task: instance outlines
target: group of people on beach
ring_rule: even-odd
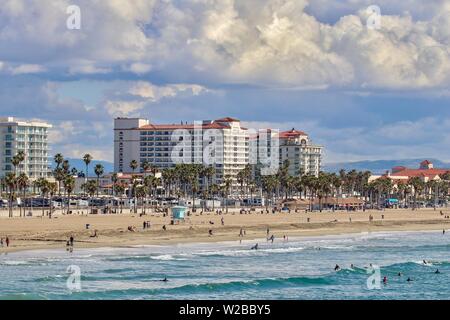
[[[5,240],[4,238],[0,238],[0,247],[4,247],[6,244],[6,247],[9,247],[10,243],[10,240],[8,236],[6,236]]]

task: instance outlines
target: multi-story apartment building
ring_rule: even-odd
[[[138,169],[134,172],[142,172],[141,164],[146,162],[160,169],[173,167],[178,163],[193,163],[214,166],[216,174],[212,179],[212,183],[221,184],[228,175],[234,181],[233,185],[237,186],[236,175],[248,164],[256,165],[253,172],[260,175],[262,168],[269,168],[266,174],[274,174],[273,169],[277,169],[287,158],[290,164],[289,173],[294,176],[300,173],[318,175],[321,165],[322,147],[311,143],[307,134],[300,131],[293,130],[280,133],[274,130],[269,130],[264,139],[261,139],[259,133],[243,128],[239,120],[231,118],[224,118],[212,121],[208,120],[192,124],[183,123],[179,124],[151,124],[148,120],[135,118],[116,118],[114,126],[114,160],[115,172],[123,172],[130,173],[134,171],[130,166],[132,159],[138,163]],[[266,155],[260,155],[264,151]]]
[[[306,133],[293,129],[292,130],[279,133],[280,162],[280,166],[287,160],[289,160],[289,174],[293,176],[304,174],[311,174],[317,176],[321,169],[321,163],[323,147],[318,145],[313,144]]]
[[[8,173],[14,172],[27,174],[32,181],[42,177],[48,178],[51,174],[49,167],[48,154],[49,150],[48,141],[48,130],[52,127],[49,123],[30,121],[21,121],[8,116],[7,118],[0,118],[0,177],[4,177]],[[16,168],[11,164],[12,159],[19,151],[23,151],[25,155],[25,160]]]
[[[132,160],[137,161],[139,168],[142,163],[146,162],[160,169],[173,167],[178,163],[190,163],[214,166],[216,174],[212,179],[213,183],[221,184],[225,177],[229,176],[234,180],[237,173],[247,165],[249,156],[248,138],[247,129],[241,127],[239,120],[231,118],[224,118],[212,121],[208,120],[192,124],[183,123],[179,124],[152,124],[146,119],[116,118],[114,126],[114,164],[116,172],[132,172],[130,165]],[[209,150],[205,154],[203,150]]]

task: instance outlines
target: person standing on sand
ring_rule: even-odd
[[[74,238],[72,235],[69,240],[70,242],[70,246],[73,247],[74,243]]]
[[[5,240],[7,248],[8,246],[9,248],[9,245],[10,241],[8,235]]]
[[[0,240],[0,247],[3,247],[4,246],[3,239],[2,237]]]

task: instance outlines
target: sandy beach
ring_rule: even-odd
[[[444,216],[440,214],[440,210],[424,209],[414,211],[402,209],[381,211],[351,212],[341,211],[334,212],[292,213],[261,214],[262,209],[258,209],[250,214],[240,214],[238,210],[230,210],[228,214],[200,213],[193,214],[184,222],[177,225],[170,225],[171,218],[152,213],[141,217],[137,214],[97,215],[57,215],[50,219],[46,217],[6,218],[4,212],[0,220],[0,237],[4,238],[8,236],[10,240],[10,246],[0,248],[0,253],[24,250],[59,248],[66,248],[66,242],[71,235],[75,238],[75,248],[112,247],[121,247],[156,244],[160,245],[193,242],[210,242],[247,240],[265,238],[268,229],[278,239],[288,236],[313,236],[386,231],[402,231],[441,230],[450,228],[450,219],[446,219],[445,215],[450,215],[450,209],[443,209]],[[143,230],[143,221],[149,221],[151,225],[150,229]],[[239,235],[241,228],[246,231],[242,239]],[[98,237],[91,237],[96,229]],[[369,215],[373,216],[373,221],[369,223]],[[129,225],[136,231],[128,231]],[[214,235],[208,234],[211,229]],[[162,230],[165,224],[167,230]],[[220,222],[223,217],[224,225]],[[85,228],[89,223],[89,229]]]

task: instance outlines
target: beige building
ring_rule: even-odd
[[[292,176],[297,176],[300,174],[311,174],[317,176],[321,170],[321,166],[323,147],[318,145],[313,144],[308,135],[304,132],[293,129],[292,130],[279,133],[280,166],[287,160],[289,160],[289,174]]]

